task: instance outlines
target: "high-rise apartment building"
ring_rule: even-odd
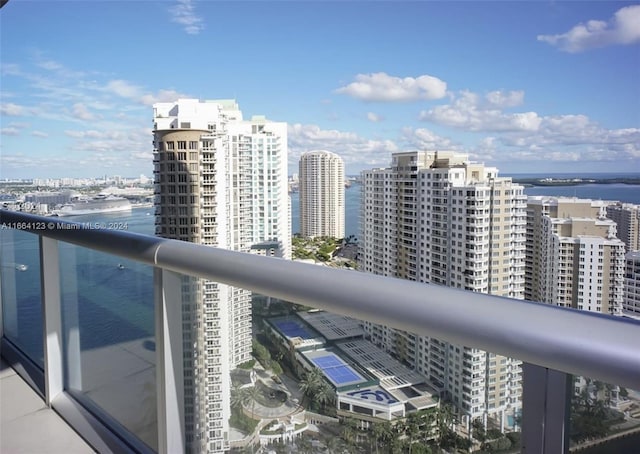
[[[361,271],[520,299],[524,297],[526,200],[522,186],[513,183],[510,178],[499,178],[497,169],[470,162],[467,156],[451,152],[406,152],[393,154],[391,168],[362,171],[362,189],[359,238],[360,248],[359,266]],[[508,416],[517,413],[521,407],[521,374],[520,361],[475,349],[368,323],[364,325],[373,342],[389,351],[424,375],[445,394],[458,409],[467,423],[474,419],[492,417],[505,428],[514,422]]]
[[[624,290],[625,243],[616,236],[616,222],[606,218],[608,202],[583,199],[536,196],[527,198],[527,264],[528,276],[525,293],[527,299],[562,306],[614,315],[621,315]]]
[[[344,162],[337,154],[327,151],[312,151],[303,154],[300,159],[299,166],[300,220],[301,235],[305,237],[317,237],[328,236],[338,238],[343,238],[345,233],[345,185]]]
[[[636,251],[640,250],[640,205],[619,202],[607,205],[606,209],[607,217],[617,223],[617,236],[625,243],[627,251]]]
[[[635,318],[640,320],[640,251],[631,251],[626,254],[625,258],[626,262],[625,271],[625,289],[622,315],[629,317]]]
[[[245,121],[235,100],[200,101],[195,99],[181,99],[176,102],[154,104],[154,161],[156,232],[159,236],[245,252],[290,258],[290,206],[287,185],[287,127],[285,123],[272,122],[257,116]],[[251,293],[246,290],[185,276],[181,283],[182,306],[186,447],[188,452],[222,452],[228,449],[230,405],[230,370],[251,359]]]

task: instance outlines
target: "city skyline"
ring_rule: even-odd
[[[1,9],[2,64],[0,178],[45,178],[105,175],[151,175],[152,135],[147,111],[152,104],[186,98],[236,98],[248,116],[260,115],[289,124],[289,174],[294,173],[302,152],[325,148],[343,157],[347,175],[366,169],[388,166],[390,153],[413,150],[451,150],[468,154],[472,160],[498,167],[504,173],[552,171],[615,172],[637,170],[640,151],[639,67],[638,62],[640,5],[627,2],[543,3],[390,3],[182,2],[136,2],[87,4],[76,2],[10,2]],[[164,55],[172,55],[171,66],[164,66]]]

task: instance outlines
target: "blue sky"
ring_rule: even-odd
[[[60,177],[152,174],[152,103],[186,97],[205,99],[236,98],[246,118],[256,114],[289,124],[289,170],[294,173],[301,152],[323,148],[342,155],[349,175],[366,168],[388,166],[392,152],[418,149],[456,150],[470,154],[470,159],[499,167],[502,174],[529,172],[640,172],[640,5],[627,2],[517,2],[327,2],[291,1],[229,2],[207,1],[39,1],[11,0],[0,11],[0,101],[1,119],[0,178]]]

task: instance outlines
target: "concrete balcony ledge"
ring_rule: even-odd
[[[56,412],[46,406],[43,400],[3,359],[0,359],[0,453],[27,453],[31,454],[44,453],[57,453],[82,454],[95,452]]]

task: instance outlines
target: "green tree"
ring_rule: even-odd
[[[255,406],[257,399],[258,399],[261,392],[257,385],[247,388],[245,388],[246,390],[247,397],[251,406],[251,418],[255,420]]]
[[[242,410],[242,408],[249,405],[250,401],[250,397],[247,388],[242,388],[238,385],[234,385],[231,390],[230,402],[232,408],[238,409]]]
[[[253,354],[256,358],[264,367],[268,367],[270,362],[271,358],[270,354],[267,348],[254,339],[252,343]]]
[[[303,378],[300,382],[299,386],[304,398],[305,402],[312,402],[314,394],[320,386],[323,381],[323,377],[322,373],[320,369],[315,367],[310,370],[306,372]]]
[[[316,387],[312,396],[311,397],[311,401],[321,406],[322,410],[325,411],[327,405],[333,402],[334,398],[334,392],[332,388],[328,385],[326,381],[321,380],[317,387]]]
[[[481,443],[484,443],[487,439],[485,430],[484,425],[481,419],[478,418],[473,420],[472,425],[473,433],[473,437]]]
[[[452,406],[448,403],[441,403],[440,407],[437,414],[438,440],[439,446],[445,449],[455,448],[468,449],[472,443],[470,439],[459,436],[453,429],[457,422],[456,416]]]
[[[422,427],[422,440],[425,442],[430,442],[434,437],[434,433],[437,429],[437,420],[438,418],[437,409],[428,409],[422,413],[421,417],[424,423]]]
[[[277,376],[282,374],[283,372],[283,370],[279,363],[275,361],[272,361],[270,367],[273,373],[273,374]]]
[[[354,448],[357,443],[358,427],[357,421],[352,418],[345,418],[341,421],[343,425],[342,432],[342,437],[345,442],[349,448]],[[353,449],[349,449],[350,453]]]
[[[420,427],[422,422],[420,416],[416,413],[412,413],[406,418],[405,425],[405,434],[408,439],[408,448],[409,454],[412,454],[412,450],[413,444],[415,440],[420,433]]]
[[[312,452],[312,444],[310,440],[309,440],[302,434],[295,439],[295,442],[296,446],[301,453],[307,453]]]
[[[384,423],[376,422],[371,426],[372,435],[371,440],[373,445],[371,451],[375,450],[377,454],[379,446],[383,440],[384,435],[387,428],[385,427]]]
[[[601,438],[607,436],[610,430],[607,421],[607,409],[604,402],[592,397],[589,392],[587,387],[572,400],[571,417],[570,427],[571,431],[571,438],[578,442],[595,438]]]
[[[339,439],[335,437],[328,437],[325,441],[326,449],[327,447],[328,454],[334,454],[338,452],[339,450]]]
[[[387,448],[382,452],[388,452],[391,448],[392,440],[397,439],[395,434],[394,427],[388,420],[383,422],[377,422],[373,424],[372,429],[376,452],[378,452],[378,448],[381,446]]]

